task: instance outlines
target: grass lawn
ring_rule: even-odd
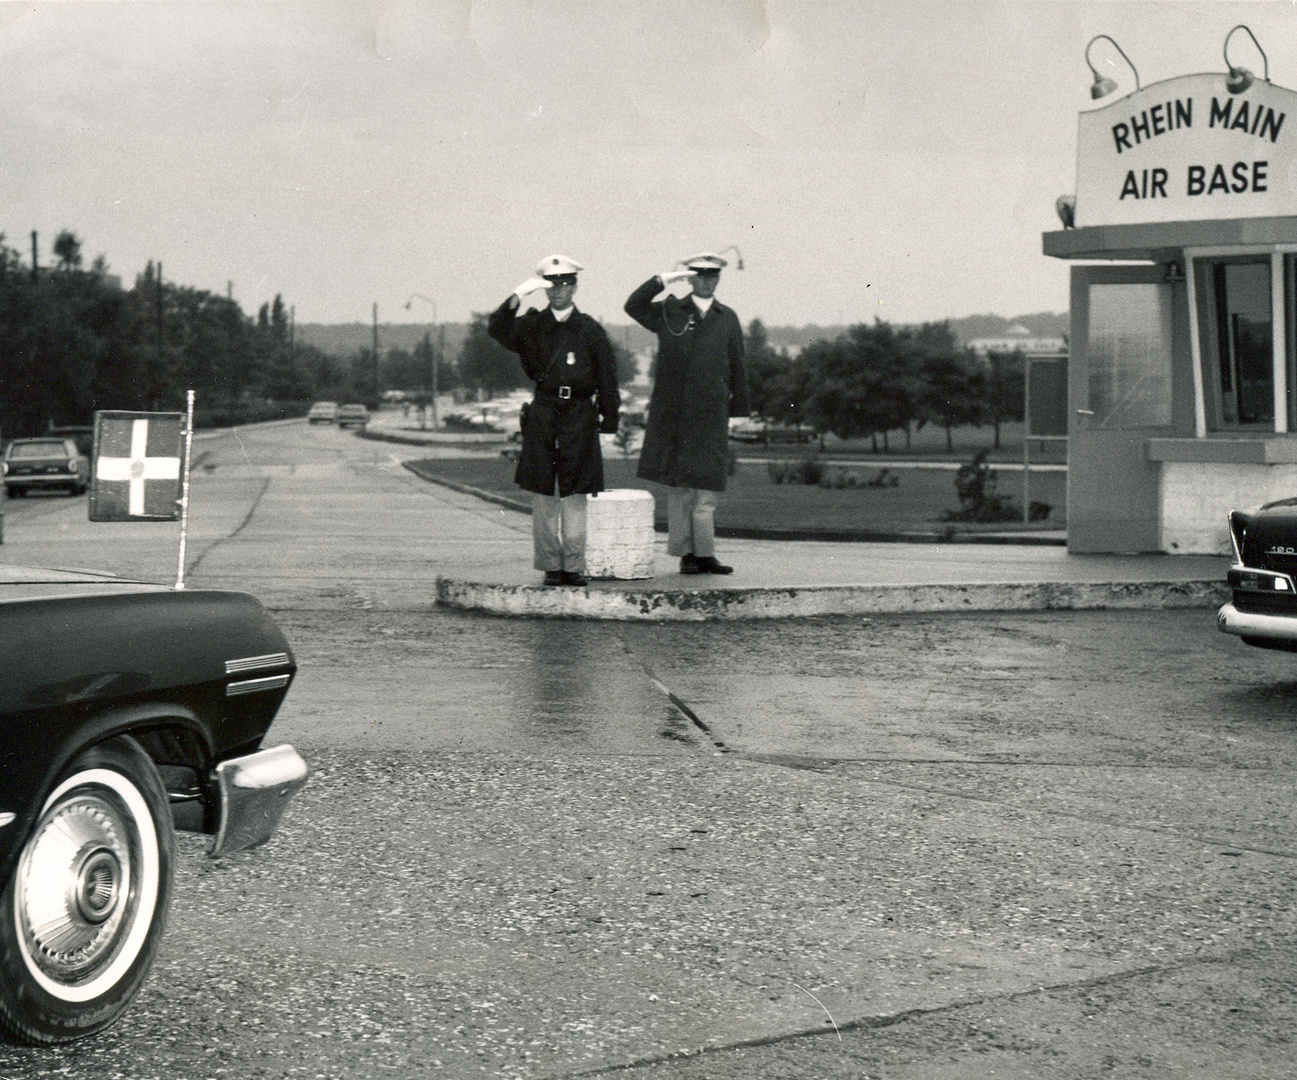
[[[945,521],[944,512],[959,510],[952,470],[907,468],[893,470],[900,480],[896,487],[827,488],[816,486],[772,483],[765,463],[740,464],[720,500],[716,518],[718,530],[790,533],[821,533],[844,536],[954,529],[965,531],[969,526]],[[410,463],[417,472],[525,501],[530,497],[513,483],[514,462],[501,458],[435,459]],[[1049,519],[1029,525],[1033,529],[1064,527],[1065,481],[1064,473],[1032,473],[1031,498],[1053,506]],[[635,478],[636,461],[605,455],[605,486],[609,488],[638,488],[654,492],[659,523],[665,526],[666,488]],[[999,473],[999,492],[1021,505],[1021,472]],[[858,461],[849,466],[862,482],[876,478],[880,467]],[[978,531],[1024,529],[1021,521],[994,526],[976,526]]]

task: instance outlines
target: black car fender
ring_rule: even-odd
[[[215,831],[211,782],[209,776],[215,761],[208,726],[191,709],[169,702],[149,702],[125,706],[107,705],[88,715],[68,716],[60,735],[37,746],[30,745],[22,760],[0,764],[1,785],[21,796],[14,821],[0,830],[0,880],[7,875],[57,781],[73,761],[90,748],[122,734],[133,738],[177,788],[191,771],[196,778],[204,812],[201,821],[201,831]],[[48,731],[50,718],[42,718]]]

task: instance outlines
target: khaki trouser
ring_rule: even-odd
[[[532,494],[532,514],[534,557],[534,568],[543,571],[562,570],[584,574],[586,570],[585,550],[586,544],[586,494],[575,494],[564,497],[550,495]]]
[[[719,494],[711,490],[682,487],[671,487],[668,494],[668,554],[676,556],[691,554],[701,558],[714,557],[714,516]]]

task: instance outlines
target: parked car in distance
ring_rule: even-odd
[[[68,425],[52,427],[44,434],[48,437],[72,438],[79,452],[89,459],[93,452],[94,426]]]
[[[358,427],[363,428],[367,426],[369,415],[367,408],[363,404],[349,403],[341,406],[337,411],[336,421],[339,428],[350,427]]]
[[[815,432],[809,427],[771,423],[755,417],[736,421],[731,424],[728,437],[736,441],[750,444],[805,443],[812,441],[815,437]]]
[[[320,401],[312,404],[307,415],[308,423],[312,425],[319,423],[335,423],[337,419],[338,407],[335,402],[327,401]]]
[[[6,496],[13,497],[25,495],[29,490],[62,489],[74,496],[84,493],[89,485],[89,459],[79,451],[73,438],[42,438],[13,439],[5,449],[0,465],[3,470]]]
[[[64,1042],[100,1031],[122,1015],[145,978],[162,935],[172,891],[176,828],[213,834],[210,853],[216,857],[260,844],[272,836],[291,795],[305,783],[309,769],[290,745],[262,749],[264,738],[297,669],[288,642],[259,601],[243,593],[149,585],[97,574],[0,565],[0,1035],[11,1041],[41,1045]]]
[[[1297,651],[1297,497],[1269,503],[1254,512],[1232,511],[1228,520],[1235,562],[1227,574],[1233,598],[1218,611],[1218,626],[1221,631],[1239,636],[1247,644],[1264,648]]]

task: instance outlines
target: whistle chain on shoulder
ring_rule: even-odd
[[[668,308],[664,302],[662,315],[663,319],[663,323],[668,332],[675,337],[681,337],[694,327],[695,321],[693,313],[691,312],[687,314],[685,325],[679,332],[674,331],[671,326],[668,316]]]

